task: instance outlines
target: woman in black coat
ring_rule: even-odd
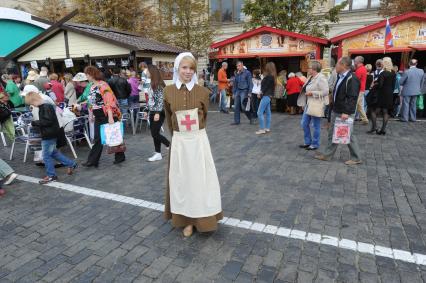
[[[393,100],[393,94],[395,87],[396,79],[396,75],[393,71],[393,65],[390,57],[385,57],[383,60],[384,67],[378,78],[374,83],[373,89],[376,93],[377,97],[377,101],[371,106],[371,113],[372,129],[367,133],[376,133],[380,135],[386,135],[386,126],[390,116],[392,110],[394,105]],[[380,112],[380,110],[383,114],[383,122],[382,127],[379,131],[377,128],[377,116]]]

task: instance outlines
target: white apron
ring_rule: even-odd
[[[213,216],[222,211],[221,202],[220,187],[214,162],[211,152],[207,135],[205,129],[199,130],[198,109],[177,111],[176,114],[179,125],[179,132],[174,132],[172,137],[169,175],[170,197],[170,205],[172,213],[186,216],[192,218],[199,218]]]

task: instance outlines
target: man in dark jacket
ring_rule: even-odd
[[[67,174],[72,175],[74,170],[77,168],[77,163],[73,160],[69,159],[56,149],[57,139],[60,133],[60,129],[54,106],[44,101],[42,97],[37,92],[31,92],[25,95],[25,103],[39,108],[39,120],[31,122],[33,127],[39,127],[42,139],[41,146],[42,144],[42,150],[43,162],[45,163],[46,177],[39,181],[40,184],[46,184],[57,180],[58,179],[55,171],[54,160],[59,162],[68,168]]]
[[[244,67],[243,62],[239,61],[237,63],[237,73],[234,80],[233,85],[234,112],[234,122],[230,125],[240,125],[240,112],[243,111],[246,115],[250,122],[250,124],[254,124],[253,123],[250,111],[245,111],[248,99],[251,95],[253,87],[252,76],[250,72]]]
[[[130,97],[131,91],[131,87],[127,80],[124,78],[120,76],[120,74],[121,70],[119,68],[115,68],[112,77],[107,81],[110,86],[119,103],[120,109],[122,113],[126,113],[127,112],[128,102],[128,98]]]
[[[331,159],[337,149],[338,145],[332,142],[336,117],[340,117],[344,121],[351,117],[353,120],[356,109],[356,105],[360,89],[360,81],[351,70],[352,61],[350,57],[342,57],[338,62],[336,66],[336,70],[339,75],[332,93],[332,101],[333,107],[331,119],[331,126],[328,133],[328,144],[324,154],[317,155],[315,158],[320,160],[327,161]],[[348,145],[350,153],[350,159],[344,163],[347,165],[356,165],[362,163],[360,158],[359,149],[356,137],[352,130],[350,137],[350,142]]]

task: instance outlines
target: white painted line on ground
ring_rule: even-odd
[[[292,239],[302,240],[335,247],[378,256],[390,258],[419,265],[426,265],[426,255],[402,250],[394,249],[382,246],[359,242],[347,239],[340,239],[335,237],[313,233],[292,229],[259,223],[254,223],[250,221],[233,218],[224,217],[219,223],[229,226],[275,235]],[[131,205],[155,210],[160,212],[164,211],[164,205],[130,197],[96,190],[69,184],[57,182],[53,182],[44,186],[56,188],[81,194],[114,201]],[[19,175],[16,179],[27,182],[38,184],[39,179],[29,176]]]

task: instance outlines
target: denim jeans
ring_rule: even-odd
[[[366,97],[367,97],[370,90],[365,90],[364,97],[364,102],[363,106],[364,108],[364,112],[367,113],[367,108]]]
[[[128,103],[129,107],[136,108],[138,105],[139,107],[139,96],[130,96],[128,99]]]
[[[251,122],[251,114],[249,111],[245,111],[245,107],[247,102],[248,95],[248,91],[242,90],[244,91],[237,91],[234,95],[234,122],[237,124],[241,123],[240,122],[240,112],[242,111],[247,117]]]
[[[219,101],[221,101],[219,106],[219,110],[226,111],[227,111],[227,104],[226,89],[222,89],[221,91],[220,89],[221,100]]]
[[[218,86],[214,84],[211,84],[210,86],[212,90],[212,94],[210,98],[210,101],[214,103],[215,103],[217,95],[218,90]]]
[[[257,114],[259,122],[259,126],[261,130],[265,129],[264,113],[266,112],[266,129],[270,129],[271,119],[271,106],[270,101],[271,103],[271,98],[268,96],[263,96],[260,102]]]
[[[61,163],[66,167],[70,168],[74,166],[76,163],[75,161],[68,158],[61,153],[56,148],[57,139],[49,139],[45,140],[42,140],[41,144],[42,146],[42,154],[47,176],[51,177],[56,176],[54,160],[55,160]]]
[[[128,99],[118,99],[118,102],[121,113],[127,113],[129,107],[129,103]]]
[[[311,145],[312,147],[319,148],[320,144],[321,124],[321,119],[320,117],[316,117],[306,114],[306,109],[308,108],[305,108],[305,110],[303,114],[301,122],[301,126],[304,132],[304,144],[307,145]],[[311,134],[311,129],[310,127],[312,121],[313,129],[313,138]]]

